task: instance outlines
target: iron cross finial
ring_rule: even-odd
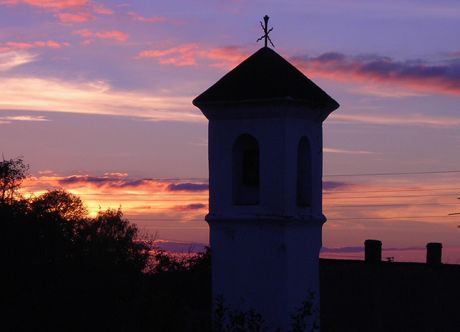
[[[264,25],[261,21],[260,24],[264,32],[264,35],[258,39],[257,38],[257,42],[258,42],[263,39],[264,39],[264,42],[266,48],[267,46],[267,41],[274,47],[275,47],[271,40],[269,36],[269,33],[274,29],[272,28],[268,29],[268,25],[269,17],[268,15],[265,15],[263,19],[264,19]]]

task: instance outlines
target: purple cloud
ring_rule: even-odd
[[[323,190],[327,190],[326,191],[338,189],[347,188],[351,186],[351,184],[345,182],[333,181],[323,181]]]
[[[206,204],[198,203],[191,203],[193,204],[181,205],[175,206],[174,209],[179,211],[183,211],[198,210],[207,208],[207,206]]]
[[[106,177],[84,176],[72,176],[60,179],[59,179],[58,183],[61,185],[84,184],[92,184],[98,187],[106,186],[119,188],[132,187],[138,187],[142,186],[146,184],[151,180],[147,179],[131,180],[125,178],[113,177]]]
[[[209,189],[209,185],[204,183],[192,183],[186,182],[188,183],[183,183],[171,184],[166,187],[167,191],[189,191],[193,192],[198,191],[205,191]]]

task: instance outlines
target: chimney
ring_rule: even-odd
[[[438,243],[430,242],[432,243],[427,243],[426,247],[427,249],[426,263],[430,265],[439,265],[443,262],[441,261],[442,253],[442,243]]]
[[[381,262],[382,254],[381,248],[382,246],[382,242],[378,240],[377,240],[367,239],[369,240],[365,240],[365,262],[373,263],[377,263]]]

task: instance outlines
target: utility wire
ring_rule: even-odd
[[[415,219],[436,218],[446,218],[449,216],[445,215],[433,215],[429,216],[428,215],[424,216],[408,216],[388,217],[345,217],[341,218],[341,217],[337,218],[331,217],[333,218],[328,218],[328,220],[392,220],[411,219]]]
[[[342,207],[346,208],[351,207],[397,207],[418,206],[457,206],[460,204],[454,203],[418,203],[402,204],[394,203],[396,204],[392,204],[388,203],[390,204],[352,204],[348,205],[346,204],[334,205],[336,204],[329,206],[333,208],[339,207],[342,208]]]
[[[425,191],[460,191],[460,187],[444,187],[446,188],[437,187],[429,188],[425,189],[421,188],[399,189],[377,190],[336,190],[332,189],[332,190],[325,189],[322,195],[326,194],[330,194],[328,195],[339,193],[379,193],[390,192],[388,193],[395,192],[407,192],[418,191],[416,192]]]
[[[426,171],[398,172],[394,172],[372,173],[365,173],[333,174],[325,174],[322,176],[327,177],[345,177],[366,176],[381,176],[402,175],[416,175],[437,174],[459,173],[460,173],[460,170],[445,170],[441,171]]]
[[[413,215],[407,215],[409,216],[381,217],[371,217],[373,216],[365,217],[336,217],[326,218],[329,220],[391,220],[412,219],[438,218],[448,218],[452,215],[424,215],[426,216],[420,215],[421,216]],[[161,222],[165,222],[178,221],[174,219],[169,220],[161,219],[156,220],[153,218],[132,218],[126,217],[130,220],[135,221],[148,221]],[[188,220],[188,222],[200,222],[204,220],[204,219],[198,219]],[[171,227],[171,229],[176,229],[176,226],[158,226],[161,227]],[[195,227],[188,227],[182,228],[179,229],[195,229]],[[202,229],[207,229],[206,227]]]
[[[378,195],[372,196],[354,196],[334,197],[330,197],[324,199],[326,200],[349,199],[351,198],[354,199],[358,198],[361,199],[385,198],[398,198],[419,197],[437,197],[448,196],[452,196],[452,194],[446,194],[448,193],[444,194],[430,194],[410,195],[397,195],[387,196],[389,195],[381,196],[382,195],[376,196]]]

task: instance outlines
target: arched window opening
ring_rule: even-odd
[[[259,146],[257,141],[252,135],[244,134],[237,138],[233,148],[233,200],[235,205],[257,205],[259,202],[259,188],[260,184],[259,175]]]
[[[311,151],[309,141],[307,137],[302,137],[299,142],[297,156],[297,205],[303,207],[307,207],[311,206],[312,192],[312,185],[311,162]]]

